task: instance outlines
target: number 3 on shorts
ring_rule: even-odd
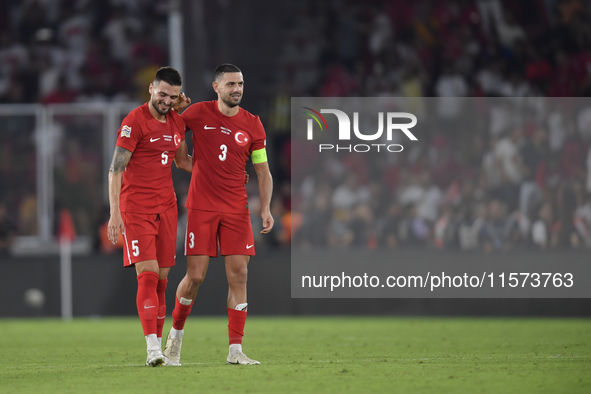
[[[220,145],[221,153],[219,156],[220,161],[225,161],[227,156],[227,152],[228,148],[227,147],[225,144]]]
[[[136,240],[134,240],[133,239],[132,244],[133,255],[137,257],[137,255],[138,257],[140,252],[139,250],[139,246],[136,244],[140,241]]]
[[[194,245],[194,239],[195,237],[193,232],[190,232],[189,235],[189,248],[192,249],[193,249]]]

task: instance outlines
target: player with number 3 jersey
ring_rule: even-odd
[[[249,257],[256,254],[244,178],[245,165],[250,157],[257,173],[263,225],[262,235],[271,231],[274,221],[270,213],[270,203],[273,187],[265,150],[266,140],[265,132],[260,119],[240,107],[244,84],[242,72],[234,65],[224,64],[215,69],[213,87],[218,96],[217,100],[193,104],[181,115],[188,129],[193,132],[194,162],[190,187],[187,201],[188,217],[186,236],[187,273],[177,288],[177,297],[173,314],[173,326],[167,340],[164,352],[168,365],[180,365],[180,352],[185,322],[190,313],[197,291],[205,276],[210,257],[224,256],[229,290],[227,305],[229,338],[229,352],[226,362],[230,364],[260,364],[255,360],[249,359],[242,351],[242,341],[247,311],[246,280]],[[179,110],[191,103],[189,98],[181,96]]]
[[[253,153],[265,150],[266,141],[265,132],[259,117],[253,115],[241,108],[235,116],[226,116],[218,110],[218,101],[208,101],[194,104],[185,110],[182,115],[188,129],[192,130],[195,164],[187,202],[187,208],[210,211],[233,213],[244,213],[248,211],[247,195],[244,186],[244,172],[245,164]]]

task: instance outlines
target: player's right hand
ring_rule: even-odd
[[[116,211],[110,218],[108,224],[108,239],[114,244],[118,243],[119,231],[121,229],[121,235],[125,233],[124,225],[119,211]]]
[[[179,113],[186,108],[191,104],[191,99],[188,97],[182,92],[181,92],[174,106],[173,105],[173,110],[178,113]]]

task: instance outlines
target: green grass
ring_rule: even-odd
[[[248,356],[262,361],[260,366],[225,366],[227,351],[227,320],[223,318],[192,318],[187,323],[182,354],[183,367],[145,368],[145,342],[138,318],[76,319],[70,323],[52,319],[0,320],[0,393],[7,393],[269,393],[535,393],[591,393],[591,319],[479,319],[354,317],[332,318],[266,318],[250,317],[247,322],[244,350]],[[169,318],[165,327],[165,337],[171,323]]]

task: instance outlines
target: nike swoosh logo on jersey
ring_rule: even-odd
[[[217,127],[209,127],[206,125],[205,124],[204,129],[214,129]]]
[[[249,249],[253,247],[254,245],[255,244],[251,245],[246,245],[246,248]]]
[[[154,138],[156,139],[152,138],[151,137],[150,142],[154,142],[161,139],[162,138]]]

